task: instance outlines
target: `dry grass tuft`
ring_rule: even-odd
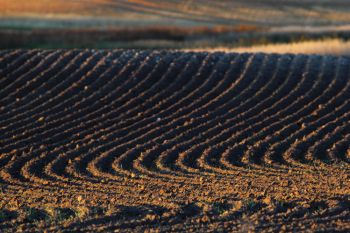
[[[345,41],[337,39],[330,39],[326,40],[314,41],[301,42],[278,44],[272,44],[255,46],[249,47],[227,48],[224,47],[212,48],[195,49],[190,51],[200,51],[219,52],[217,51],[226,52],[231,52],[246,53],[244,52],[253,53],[259,52],[266,53],[275,53],[282,54],[286,53],[297,54],[309,54],[332,55],[350,55],[350,41]]]

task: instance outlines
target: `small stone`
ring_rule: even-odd
[[[151,221],[153,221],[157,219],[157,216],[153,214],[147,214],[145,218]]]
[[[263,199],[263,203],[267,204],[265,205],[270,205],[272,201],[270,197],[267,197]]]
[[[237,210],[241,209],[243,205],[243,202],[241,201],[238,201],[234,202],[234,208]]]
[[[205,223],[209,222],[209,217],[206,215],[204,215],[201,219],[202,222]]]
[[[80,194],[77,198],[77,201],[80,202],[83,200],[82,196]]]

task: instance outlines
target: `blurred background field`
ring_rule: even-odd
[[[194,49],[241,51],[313,52],[341,54],[348,54],[348,41],[350,37],[350,2],[346,0],[239,0],[235,1],[223,0],[218,1],[196,0],[81,0],[66,1],[59,0],[0,0],[0,48],[4,49],[25,48],[124,48],[157,49]],[[272,48],[270,44],[283,44]]]

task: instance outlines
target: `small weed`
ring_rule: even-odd
[[[8,221],[9,220],[17,217],[17,213],[15,211],[11,211],[3,209],[1,209],[0,212],[0,222]]]
[[[283,201],[275,200],[274,203],[275,208],[276,212],[282,212],[286,211],[289,206],[289,204]]]
[[[61,221],[63,221],[71,219],[76,217],[76,212],[69,208],[57,208],[57,210],[56,208],[54,212],[55,214],[55,219],[60,222]]]
[[[252,212],[257,206],[258,205],[253,199],[249,199],[245,201],[244,200],[243,207],[242,209],[248,212]]]
[[[213,211],[215,214],[219,214],[220,215],[224,213],[231,207],[226,203],[216,202],[218,203],[214,203],[212,209],[213,207]]]
[[[326,202],[322,201],[315,201],[317,202],[312,202],[310,205],[310,210],[314,212],[319,213],[323,211],[323,210],[328,208],[328,206]]]
[[[102,215],[104,212],[104,208],[98,206],[94,206],[90,208],[89,213],[91,215]]]
[[[29,207],[25,209],[26,220],[32,222],[41,221],[43,220],[48,221],[49,219],[49,215],[43,210],[42,210],[35,208],[33,208]]]
[[[89,208],[81,206],[82,207],[77,207],[75,210],[75,215],[80,219],[82,219],[88,215],[90,210],[89,209]]]

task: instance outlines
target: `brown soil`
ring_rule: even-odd
[[[69,232],[124,231],[197,231],[281,232],[350,231],[350,147],[350,95],[350,58],[325,56],[166,52],[156,51],[30,50],[0,51],[0,232],[22,231],[35,232],[40,230]]]

